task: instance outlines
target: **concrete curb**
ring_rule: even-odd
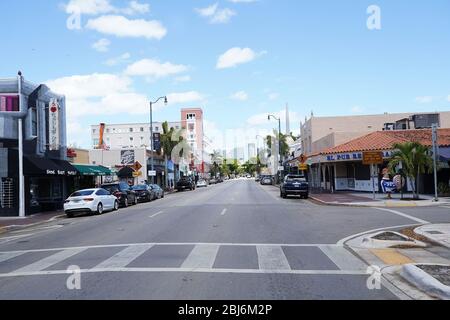
[[[332,202],[328,202],[321,200],[317,198],[310,194],[310,199],[320,203],[320,204],[330,206],[354,207],[378,208],[397,208],[420,207],[432,207],[441,206],[446,204],[450,205],[450,203],[446,202],[436,202],[424,204],[420,202],[415,201],[407,202],[401,202],[386,200],[388,201],[372,202],[364,202],[348,203]]]
[[[58,215],[46,220],[33,223],[29,224],[21,225],[10,225],[8,226],[0,227],[0,234],[5,233],[12,230],[19,230],[31,227],[40,225],[46,223],[51,222],[66,216],[66,214],[61,214],[59,215]]]
[[[417,267],[416,264],[409,264],[403,266],[400,273],[402,277],[423,291],[431,295],[439,298],[445,300],[450,300],[450,286],[445,285],[430,275],[426,272]],[[421,265],[426,265],[425,263]]]

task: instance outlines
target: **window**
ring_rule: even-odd
[[[142,126],[140,129],[140,132],[144,132],[144,128]]]
[[[159,127],[155,127],[155,131],[159,132]]]
[[[132,141],[135,139],[132,137],[129,138],[131,142]]]
[[[38,136],[38,121],[37,112],[36,108],[32,108],[31,111],[31,135],[34,136]]]
[[[110,129],[106,129],[106,133],[110,133]]]
[[[129,132],[133,132],[133,128],[129,128]]]
[[[93,146],[96,147],[99,145],[99,139],[93,139]]]
[[[96,133],[96,129],[92,129],[92,133],[95,134]]]

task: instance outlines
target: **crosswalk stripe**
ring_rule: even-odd
[[[41,271],[64,260],[73,256],[85,250],[86,249],[68,249],[70,250],[65,250],[57,253],[33,263],[14,271],[14,273]]]
[[[194,247],[194,248],[186,259],[182,264],[181,268],[212,268],[214,264],[219,248],[219,245],[198,245]]]
[[[120,268],[125,267],[133,261],[143,254],[153,246],[153,244],[147,244],[143,245],[132,246],[128,247],[116,254],[112,257],[104,261],[97,265],[94,269],[101,268]]]
[[[368,267],[361,261],[352,254],[344,247],[328,246],[321,246],[320,248],[325,255],[335,263],[337,267],[342,270],[364,270]]]
[[[9,260],[18,256],[22,255],[24,253],[18,252],[8,252],[6,253],[0,253],[0,262],[3,262]]]
[[[257,251],[259,267],[262,270],[291,270],[289,263],[281,247],[265,246],[257,246]]]

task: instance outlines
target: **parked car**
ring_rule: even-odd
[[[261,179],[260,184],[263,185],[272,185],[273,183],[272,177],[270,176],[263,176]]]
[[[209,183],[210,185],[214,185],[218,183],[217,180],[218,179],[213,178],[211,179],[210,179]]]
[[[298,195],[302,198],[308,199],[309,193],[309,185],[305,177],[301,175],[291,175],[291,174],[286,176],[280,187],[280,195],[282,198],[286,198],[290,195]]]
[[[135,191],[138,202],[148,202],[153,201],[156,197],[155,191],[153,190],[151,186],[144,184],[142,185],[137,185],[132,187],[132,190]]]
[[[217,179],[217,183],[223,183],[224,182],[223,177],[222,179],[221,177]]]
[[[208,185],[206,181],[207,180],[201,179],[197,182],[197,188],[207,187]]]
[[[139,202],[138,201],[136,194],[128,184],[124,182],[118,182],[120,183],[115,183],[105,184],[100,187],[108,191],[118,199],[121,206],[126,207],[130,205],[135,205]]]
[[[260,176],[256,176],[255,181],[256,182],[260,182],[261,180]]]
[[[186,176],[184,177],[183,177],[177,182],[176,187],[177,191],[182,191],[186,189],[188,189],[192,191],[196,189],[196,185],[194,180],[190,177]]]
[[[100,189],[87,189],[74,192],[64,203],[64,210],[68,217],[72,217],[78,213],[102,214],[106,211],[117,211],[119,208],[119,203],[118,199],[105,189]]]
[[[165,193],[163,189],[158,185],[154,184],[150,184],[152,185],[149,185],[152,189],[154,193],[154,200],[159,199],[161,199],[165,197]]]

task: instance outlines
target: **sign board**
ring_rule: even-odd
[[[159,133],[153,133],[153,149],[159,152],[161,149],[161,134]]]
[[[122,150],[121,153],[121,164],[126,166],[129,165],[134,165],[135,163],[135,154],[134,150]]]
[[[20,107],[19,100],[19,95],[0,95],[0,112],[19,112]]]
[[[140,171],[137,171],[133,172],[133,177],[137,178],[135,177],[141,177],[142,176],[142,172]]]
[[[304,164],[305,163],[307,159],[305,155],[302,154],[299,158],[301,164]]]
[[[50,102],[49,107],[49,150],[52,151],[56,151],[60,149],[60,141],[59,136],[60,138],[59,129],[60,131],[59,122],[59,107],[58,103],[56,99],[52,99]]]
[[[279,166],[278,169],[278,171],[284,171],[284,166]]]
[[[142,169],[142,165],[137,161],[136,161],[133,167],[134,170],[137,171],[138,171]]]
[[[300,164],[299,166],[299,170],[303,171],[307,171],[308,169],[308,165],[306,164]]]
[[[363,164],[366,165],[376,165],[383,164],[383,152],[363,152]]]
[[[156,177],[157,176],[157,172],[155,171],[150,171],[152,170],[148,171],[148,176],[151,177]]]

